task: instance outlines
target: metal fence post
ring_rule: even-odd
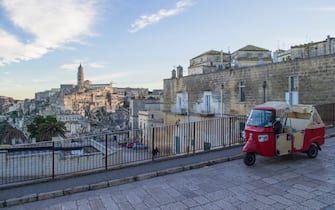
[[[189,128],[186,128],[187,137],[188,141],[187,139],[188,144],[187,149],[187,154],[189,154],[192,143],[191,140],[192,142],[191,134],[190,129],[191,131],[191,124],[188,120],[188,124],[187,127]]]
[[[155,147],[154,142],[154,135],[155,131],[154,133],[155,128],[152,128],[152,140],[151,144],[152,148],[152,161],[154,161],[154,157],[156,154],[155,149],[154,145]]]
[[[108,134],[106,134],[105,137],[105,170],[108,170]]]
[[[196,130],[196,125],[194,121],[193,123],[193,137],[192,141],[193,151],[193,155],[195,152],[195,145],[196,147],[195,139],[196,132],[195,128]]]
[[[228,130],[229,134],[229,146],[233,145],[232,144],[232,135],[233,137],[232,128],[232,116],[230,116],[229,119],[229,132]]]
[[[56,178],[55,177],[55,143],[53,140],[52,145],[52,179]]]

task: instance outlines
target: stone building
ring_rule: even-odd
[[[195,57],[190,60],[190,65],[188,68],[188,75],[200,74],[213,72],[218,70],[222,70],[230,67],[230,55],[229,53],[225,53],[222,51],[210,50]]]
[[[77,135],[80,135],[85,133],[89,133],[91,129],[90,126],[89,120],[85,118],[81,115],[75,114],[59,114],[61,115],[57,115],[57,120],[60,121],[65,122],[66,130],[67,133],[65,134],[68,138],[69,137]]]
[[[335,100],[334,88],[335,90],[335,54],[332,55],[320,56],[307,59],[298,59],[280,63],[276,63],[238,68],[198,75],[191,75],[179,78],[164,79],[164,101],[165,123],[168,124],[174,123],[178,120],[183,121],[192,121],[221,115],[221,113],[226,114],[237,114],[246,115],[256,104],[260,104],[266,101],[286,101],[292,104],[298,103],[305,104],[316,104],[333,103]]]
[[[151,125],[156,125],[163,122],[162,120],[163,118],[159,113],[161,109],[161,104],[160,99],[132,99],[131,101],[130,99],[129,112],[129,128],[131,129],[131,133],[130,134],[131,138],[135,138],[136,136],[136,130],[141,129],[147,128],[149,124],[152,127]]]
[[[335,38],[333,38],[329,36],[327,36],[326,40],[317,42],[313,42],[301,45],[293,46],[291,48],[291,59],[297,59],[310,58],[318,56],[333,54],[335,53]]]
[[[135,88],[125,87],[127,88],[114,87],[113,89],[113,93],[116,94],[124,96],[128,100],[136,98],[137,99],[142,99],[147,97],[149,92],[150,91],[146,88]]]
[[[299,59],[304,59],[309,58],[326,55],[335,54],[335,38],[328,36],[327,36],[326,40],[316,42],[312,42],[305,44],[293,46],[288,50],[278,50],[274,52],[274,62],[285,62],[290,60]]]
[[[112,90],[112,89],[111,85],[110,87],[106,87],[96,90],[89,90],[89,89],[82,92],[76,92],[68,94],[65,94],[62,98],[64,106],[63,108],[65,112],[67,110],[71,112],[80,114],[85,115],[85,111],[90,111],[95,110],[101,107],[104,107],[107,112],[115,112],[116,108],[120,104],[122,100],[119,100],[116,95],[111,94]],[[116,103],[113,102],[118,102]]]
[[[35,95],[35,100],[40,101],[45,101],[49,100],[49,98],[58,93],[61,90],[58,88],[52,88],[54,89],[44,91],[42,92],[36,92]]]
[[[231,58],[232,62],[232,66],[237,67],[241,67],[259,65],[271,63],[273,62],[272,59],[271,51],[258,47],[252,45],[248,45],[232,53]]]
[[[280,62],[284,62],[292,60],[291,55],[291,49],[287,50],[286,50],[279,49],[274,52],[273,53],[273,62],[275,63]]]

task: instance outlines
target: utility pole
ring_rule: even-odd
[[[224,113],[223,106],[223,96],[224,84],[221,84],[221,117],[223,117],[223,111]]]
[[[265,104],[266,100],[266,92],[267,82],[265,81],[263,81],[263,86],[262,84],[263,89],[263,93],[264,95],[263,96],[263,100]]]
[[[189,90],[190,89],[186,88],[187,98],[187,123],[189,123],[190,122],[189,117],[190,112],[189,110],[190,106],[189,103],[189,99],[190,93],[189,95]]]

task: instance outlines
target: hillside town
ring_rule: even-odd
[[[129,106],[135,99],[137,102],[136,106],[143,111],[145,100],[148,103],[158,103],[161,96],[161,90],[155,90],[151,92],[144,88],[116,88],[112,86],[112,83],[108,84],[93,84],[88,80],[84,80],[84,67],[80,64],[78,68],[77,79],[77,84],[61,84],[59,88],[55,88],[41,92],[37,92],[34,99],[16,100],[10,97],[1,96],[0,101],[0,123],[8,122],[11,126],[20,130],[28,137],[27,125],[31,123],[36,116],[56,116],[57,120],[65,123],[66,127],[65,137],[69,138],[122,129],[128,129],[129,125],[129,115],[130,111]],[[22,139],[16,139],[8,142],[3,139],[0,141],[4,144],[27,143],[31,141],[27,139],[24,143]]]
[[[65,138],[70,138],[118,130],[131,130],[187,122],[191,122],[228,115],[246,115],[254,105],[267,101],[285,101],[289,104],[307,103],[312,104],[322,104],[334,101],[334,96],[329,95],[330,86],[334,84],[331,79],[335,50],[335,38],[327,36],[325,40],[294,46],[287,50],[278,49],[274,52],[257,46],[248,45],[239,49],[232,53],[214,50],[207,51],[189,60],[188,75],[184,75],[184,68],[180,65],[171,71],[171,78],[164,79],[163,90],[149,90],[145,88],[122,88],[114,87],[112,83],[104,84],[94,84],[89,80],[85,80],[84,65],[79,64],[77,75],[77,84],[60,84],[61,87],[35,93],[35,99],[16,100],[10,97],[0,96],[0,124],[8,123],[13,127],[23,132],[27,139],[0,139],[1,144],[31,143],[35,141],[29,138],[27,127],[37,116],[54,116],[66,126]],[[310,91],[318,92],[317,96]],[[326,83],[328,88],[322,88]],[[313,79],[313,84],[309,83]]]

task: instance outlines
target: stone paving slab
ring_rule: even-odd
[[[142,180],[96,190],[78,193],[46,200],[33,202],[10,207],[7,209],[44,209],[48,210],[55,209],[275,209],[335,209],[335,184],[329,176],[335,172],[334,150],[335,146],[335,138],[329,138],[316,159],[310,159],[304,154],[295,154],[284,157],[272,158],[257,157],[256,164],[251,167],[245,166],[243,161],[239,159],[219,164],[208,165],[201,168],[174,173],[165,172],[166,175]]]

